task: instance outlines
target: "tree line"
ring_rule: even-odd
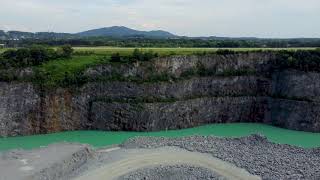
[[[209,39],[211,38],[199,39],[182,38],[176,39],[158,39],[136,38],[131,38],[131,39],[99,37],[100,38],[93,37],[88,38],[70,39],[27,39],[16,41],[4,41],[0,42],[1,43],[5,43],[9,47],[23,47],[30,46],[34,44],[52,46],[60,46],[65,44],[69,44],[73,46],[102,46],[125,47],[137,47],[141,48],[146,47],[168,47],[179,48],[177,47],[191,48],[195,47],[202,48],[277,48],[300,47],[320,47],[320,39],[315,38],[305,39],[268,39],[246,38],[248,39],[225,38]]]
[[[32,66],[36,66],[48,61],[57,59],[62,58],[70,58],[73,52],[73,48],[69,45],[65,45],[58,48],[57,49],[49,48],[43,46],[35,45],[37,46],[32,46],[28,48],[11,49],[7,50],[1,54],[0,55],[0,68],[16,68]]]
[[[154,58],[159,57],[159,54],[157,53],[155,53],[151,50],[145,52],[139,49],[134,49],[134,52],[133,50],[132,54],[124,56],[119,53],[115,53],[111,55],[111,57],[110,62],[117,63],[130,63],[138,61],[148,61]]]

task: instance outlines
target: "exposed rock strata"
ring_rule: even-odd
[[[128,130],[151,131],[188,128],[200,125],[215,123],[249,122],[262,122],[264,119],[266,108],[268,108],[267,99],[262,97],[221,97],[217,98],[202,98],[184,101],[179,101],[171,103],[149,103],[143,104],[115,103],[96,102],[92,104],[92,112],[91,119],[93,123],[93,127],[97,127],[104,130]]]
[[[140,78],[141,82],[117,81],[89,82],[75,91],[60,88],[48,91],[41,91],[35,86],[29,83],[12,83],[0,82],[0,136],[14,136],[56,132],[68,130],[83,130],[87,129],[114,130],[152,131],[190,127],[212,123],[237,122],[259,122],[271,124],[291,129],[315,132],[320,132],[320,77],[320,73],[299,71],[288,69],[277,71],[271,68],[269,61],[276,57],[271,53],[245,53],[225,56],[220,55],[202,56],[183,56],[167,58],[159,58],[149,62],[143,62],[131,64],[106,65],[88,69],[85,74],[93,80],[101,78],[112,79],[114,75],[130,79],[130,77]],[[166,74],[179,80],[163,82],[151,82],[147,79]],[[204,78],[191,73],[199,69],[208,73]],[[149,83],[140,83],[144,81]]]

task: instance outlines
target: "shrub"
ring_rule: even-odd
[[[146,52],[141,51],[143,50],[135,49],[132,54],[130,58],[133,60],[138,61],[148,61],[159,56],[158,53],[155,53],[151,50],[150,50]]]
[[[299,50],[294,52],[284,51],[280,51],[276,53],[276,58],[270,63],[272,63],[272,67],[275,69],[281,70],[290,68],[299,70],[304,71],[313,71],[320,72],[320,53],[317,51],[306,51]]]
[[[87,56],[95,54],[95,52],[93,51],[77,51],[72,53],[74,54],[72,55],[81,56]]]
[[[128,56],[121,56],[120,53],[115,53],[111,55],[110,62],[115,63],[127,63],[134,62],[137,61],[132,58]]]
[[[119,53],[114,53],[116,54],[112,54],[111,57],[110,62],[121,62],[121,58],[122,59]]]
[[[5,51],[2,55],[2,62],[4,59],[5,63],[2,63],[2,65],[8,68],[9,67],[24,67],[29,66],[38,65],[50,59],[51,58],[55,58],[55,56],[54,52],[49,50],[42,47],[34,46],[35,47],[28,48],[24,48],[16,50],[9,50]]]
[[[209,69],[205,67],[205,65],[199,62],[197,64],[197,74],[200,76],[210,76],[215,75],[216,71],[216,69]]]
[[[159,57],[158,53],[154,53],[154,52],[150,50],[146,52],[141,51],[143,50],[135,49],[132,53],[131,55],[127,56],[121,56],[120,53],[115,53],[111,55],[111,59],[110,62],[121,63],[127,63],[139,61],[148,61],[154,58]]]
[[[74,50],[73,49],[70,45],[64,45],[60,47],[59,46],[58,53],[60,56],[61,57],[70,58]]]
[[[69,58],[72,54],[73,50],[71,46],[67,45],[57,49],[55,50],[50,48],[46,48],[42,46],[33,46],[29,48],[22,48],[15,50],[8,50],[1,54],[0,57],[0,68],[13,68],[11,67],[18,68],[32,66],[36,66],[48,61],[60,58]]]
[[[65,74],[63,80],[59,82],[57,82],[58,84],[59,85],[63,87],[69,87],[70,85],[74,85],[79,86],[84,84],[87,80],[87,79],[83,74],[83,72],[79,71],[71,73],[65,72]]]
[[[144,58],[142,57],[143,55],[142,51],[138,50],[140,49],[134,49],[133,53],[132,54],[132,58],[138,60],[140,60]]]
[[[154,58],[158,57],[158,53],[155,53],[151,50],[148,51],[144,53],[143,54],[143,59],[144,61],[148,61]]]
[[[236,52],[232,50],[226,49],[218,49],[216,52],[216,54],[221,55],[235,54]]]

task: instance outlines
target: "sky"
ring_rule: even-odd
[[[178,35],[193,36],[217,36],[240,37],[257,37],[280,38],[307,37],[315,37],[320,38],[320,0],[0,0],[0,28],[6,31],[13,30],[36,32],[42,31],[74,33],[97,28],[113,26],[125,26],[140,30],[166,30]]]

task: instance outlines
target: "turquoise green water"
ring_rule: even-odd
[[[61,142],[75,142],[89,144],[95,147],[101,147],[114,144],[119,144],[131,137],[138,136],[154,136],[177,137],[195,135],[211,135],[223,137],[241,137],[256,133],[265,135],[271,141],[276,143],[287,144],[303,147],[305,148],[320,147],[320,133],[312,133],[288,130],[262,124],[244,123],[237,123],[235,124],[219,124],[211,125],[188,129],[180,130],[156,132],[145,133],[137,132],[114,132],[92,131],[76,131],[42,135],[28,136],[20,137],[0,138],[0,151],[2,151],[19,148],[28,149],[37,148],[41,146],[45,146],[52,143]]]

